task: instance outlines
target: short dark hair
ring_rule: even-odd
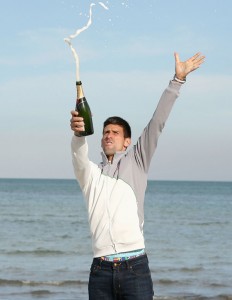
[[[131,138],[131,128],[128,122],[120,117],[116,116],[112,116],[114,117],[110,117],[105,120],[103,127],[103,129],[108,125],[112,124],[121,126],[123,128],[124,134],[124,138]]]

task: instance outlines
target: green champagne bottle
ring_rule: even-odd
[[[82,132],[75,133],[75,135],[80,136],[86,136],[90,135],[94,133],[93,123],[92,120],[92,116],[90,108],[88,103],[84,95],[82,84],[81,80],[76,82],[77,94],[76,106],[75,110],[79,113],[79,116],[83,117],[85,126],[84,124],[85,131],[80,131]]]

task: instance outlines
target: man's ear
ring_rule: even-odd
[[[127,149],[127,148],[131,143],[131,138],[125,138],[124,143],[124,148]]]

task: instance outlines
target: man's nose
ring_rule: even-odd
[[[112,137],[112,133],[111,132],[107,132],[105,137],[107,138],[105,139],[108,139]]]

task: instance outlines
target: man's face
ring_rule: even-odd
[[[109,160],[111,160],[116,152],[121,151],[125,151],[126,149],[130,144],[131,140],[130,138],[125,138],[124,135],[123,127],[119,125],[109,124],[104,128],[103,132],[103,136],[101,142],[102,148]]]

